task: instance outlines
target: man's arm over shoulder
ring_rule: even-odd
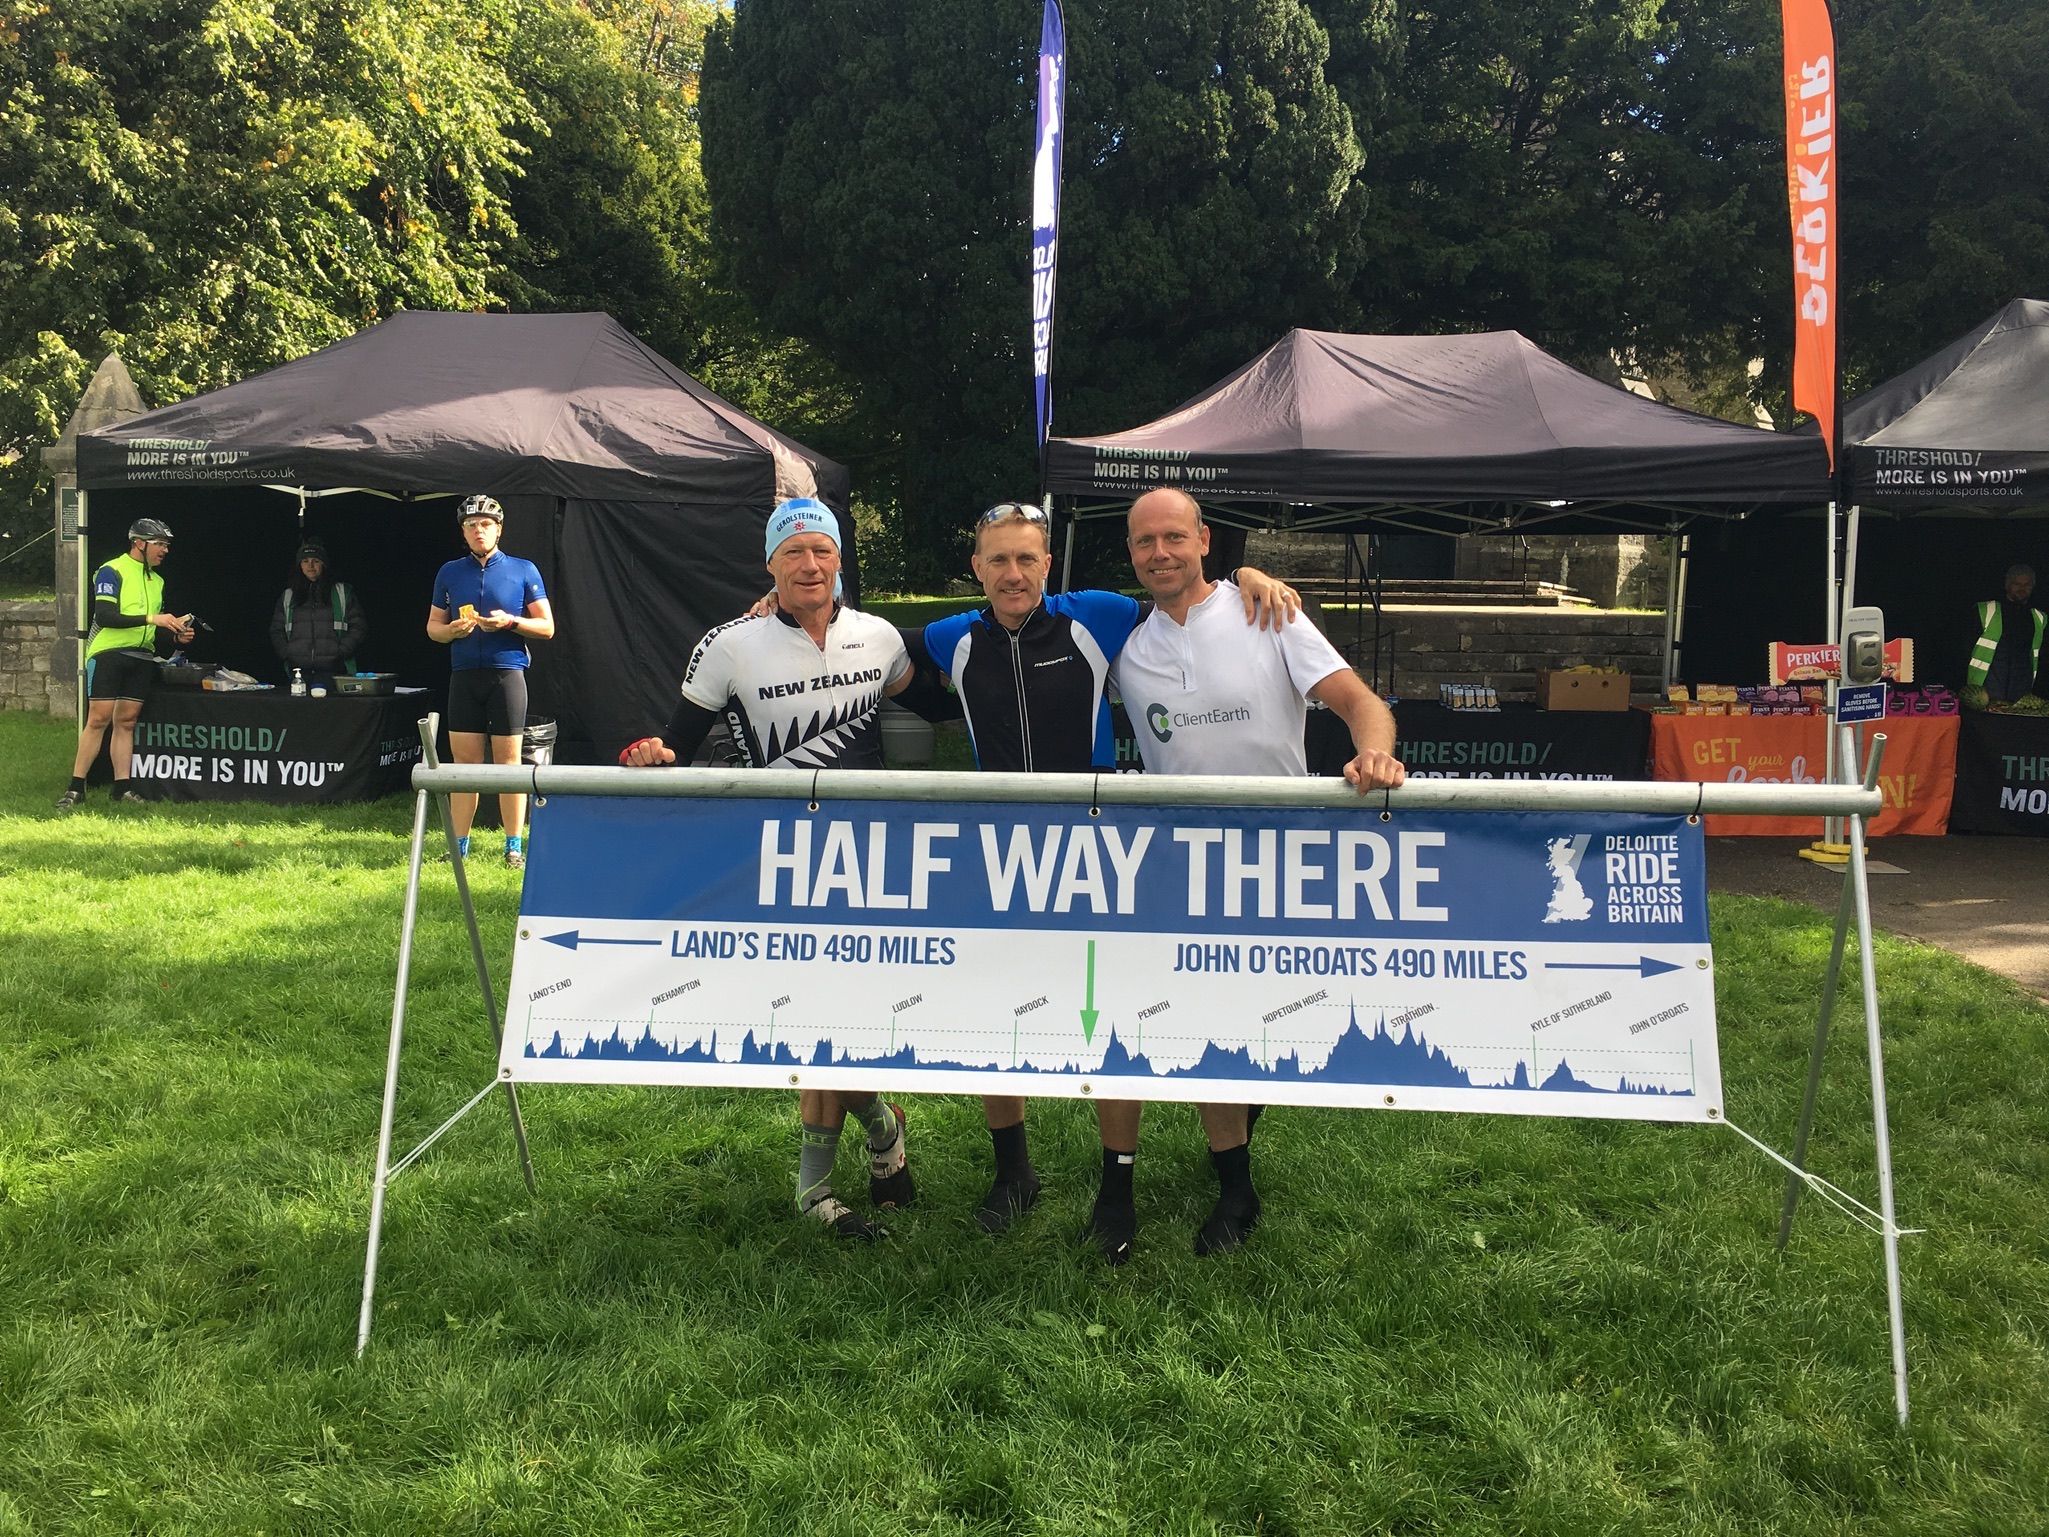
[[[934,625],[920,629],[899,629],[899,637],[910,663],[910,670],[901,686],[888,690],[899,703],[932,723],[962,718],[963,710],[959,696],[948,686],[946,671],[933,651],[930,640]]]
[[[1124,594],[1096,589],[1084,589],[1075,592],[1057,595],[1048,604],[1057,605],[1092,636],[1107,657],[1115,660],[1146,611],[1139,601]]]

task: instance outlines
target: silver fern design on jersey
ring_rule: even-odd
[[[792,717],[785,728],[772,728],[767,742],[763,746],[763,762],[774,763],[784,759],[790,767],[831,767],[870,748],[879,737],[878,713],[883,693],[879,688],[863,693],[839,709],[828,714],[813,713],[808,724],[800,724],[800,718]]]

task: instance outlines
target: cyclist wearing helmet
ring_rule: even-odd
[[[164,579],[157,573],[170,548],[173,533],[160,521],[142,517],[128,528],[128,552],[101,566],[94,575],[90,626],[84,650],[88,703],[69,786],[56,803],[59,810],[77,807],[86,797],[85,777],[112,728],[111,747],[114,781],[110,799],[116,804],[141,801],[131,785],[134,728],[158,674],[154,649],[156,630],[165,630],[180,644],[190,643],[194,633],[190,617],[163,612]]]
[[[456,763],[517,765],[526,723],[528,640],[553,638],[555,623],[539,571],[533,564],[498,550],[504,515],[500,503],[487,495],[472,495],[459,504],[457,520],[469,553],[444,565],[436,575],[426,629],[431,640],[453,647],[447,713],[451,753]],[[514,869],[524,867],[525,796],[501,794],[499,801],[505,836],[504,862]],[[477,800],[474,794],[450,796],[450,809],[461,855],[466,856]]]

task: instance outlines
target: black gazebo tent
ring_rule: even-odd
[[[1699,415],[1632,394],[1577,371],[1513,331],[1428,337],[1356,335],[1296,329],[1229,377],[1158,420],[1113,436],[1051,440],[1047,450],[1047,488],[1077,500],[1076,517],[1112,516],[1150,485],[1175,485],[1195,494],[1213,522],[1356,533],[1390,529],[1442,534],[1675,532],[1695,517],[1735,520],[1763,507],[1819,506],[1832,496],[1826,455],[1818,438],[1772,432]],[[1376,569],[1352,545],[1346,555],[1363,604],[1379,609]],[[1378,675],[1382,629],[1376,619],[1371,638],[1354,637]]]
[[[2017,299],[1955,342],[1849,403],[1842,412],[1847,502],[1886,509],[1996,514],[2049,508],[2049,301]]]
[[[338,573],[357,585],[371,614],[371,655],[411,681],[440,682],[447,664],[422,630],[434,567],[460,553],[450,497],[483,491],[507,505],[506,548],[541,565],[561,625],[557,641],[536,648],[534,709],[559,717],[563,737],[606,752],[667,717],[686,655],[704,630],[738,612],[763,589],[761,530],[776,499],[810,493],[845,511],[849,484],[844,468],[768,428],[680,371],[604,314],[510,315],[406,312],[290,364],[78,439],[79,485],[91,494],[94,561],[113,553],[130,516],[166,515],[180,536],[170,573],[179,607],[200,609],[217,628],[222,659],[255,671],[270,659],[264,629],[303,525],[328,541]],[[848,585],[859,590],[850,548]]]
[[[1759,506],[1817,504],[1829,500],[1828,470],[1820,442],[1717,420],[1651,401],[1583,375],[1514,332],[1437,336],[1370,336],[1297,329],[1223,381],[1154,422],[1112,436],[1051,440],[1047,452],[1047,489],[1078,498],[1129,497],[1153,484],[1181,485],[1232,522],[1352,531],[1377,526],[1447,532],[1668,530],[1693,515],[1740,516]]]
[[[2049,301],[2016,299],[1954,342],[1846,404],[1843,411],[1845,501],[1852,507],[1855,600],[1883,608],[1891,633],[1915,639],[1919,678],[1959,685],[1976,632],[1975,603],[1998,594],[2005,567],[2019,561],[2049,570]],[[1803,604],[1811,569],[1823,560],[1824,527],[1790,524],[1771,530],[1731,529],[1693,551],[1700,594],[1687,613],[1688,659],[1696,680],[1751,677],[1768,640],[1801,638],[1780,615]],[[1741,606],[1717,605],[1705,596],[1739,581],[1752,600]]]

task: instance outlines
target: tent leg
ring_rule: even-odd
[[[1826,549],[1825,616],[1826,642],[1832,645],[1840,641],[1842,607],[1839,556],[1839,504],[1832,501],[1828,504]],[[1839,776],[1843,772],[1834,722],[1840,680],[1836,678],[1825,682],[1828,728],[1825,733],[1825,783],[1843,783]],[[1840,847],[1844,840],[1843,822],[1840,818],[1830,817],[1824,820],[1823,843]]]
[[[416,925],[428,795],[423,789],[417,793],[410,847],[408,881],[404,900],[402,925],[372,1199],[356,1350],[358,1360],[364,1355],[371,1332],[385,1198],[390,1175],[391,1149],[409,972]]]
[[[1849,817],[1850,875],[1856,898],[1860,944],[1860,962],[1874,1123],[1874,1134],[1885,1263],[1889,1328],[1898,1423],[1906,1425],[1909,1413],[1908,1379],[1889,1128],[1885,1091],[1879,1014],[1875,980],[1874,939],[1870,914],[1863,817]],[[1873,739],[1873,762],[1879,757],[1885,738],[1881,733]]]
[[[75,567],[75,691],[77,732],[81,740],[86,727],[89,707],[85,647],[90,624],[89,494],[81,488],[77,493],[77,543]]]
[[[1662,695],[1668,698],[1675,681],[1677,636],[1681,590],[1681,536],[1676,531],[1668,536],[1668,579],[1667,584],[1662,687]]]
[[[1072,570],[1078,518],[1070,517],[1066,528],[1059,591],[1064,592],[1072,591]],[[1052,513],[1052,497],[1049,492],[1044,499],[1044,508],[1050,521]]]
[[[502,1048],[502,1030],[477,917],[468,883],[464,858],[460,856],[448,808],[448,796],[436,797],[449,857],[466,923],[471,951],[486,1015],[492,1035],[494,1059]],[[508,1106],[522,1174],[530,1194],[538,1193],[516,1087],[509,1079],[502,1083]],[[421,722],[423,760],[429,768],[439,766],[434,740],[439,718],[432,715]]]

